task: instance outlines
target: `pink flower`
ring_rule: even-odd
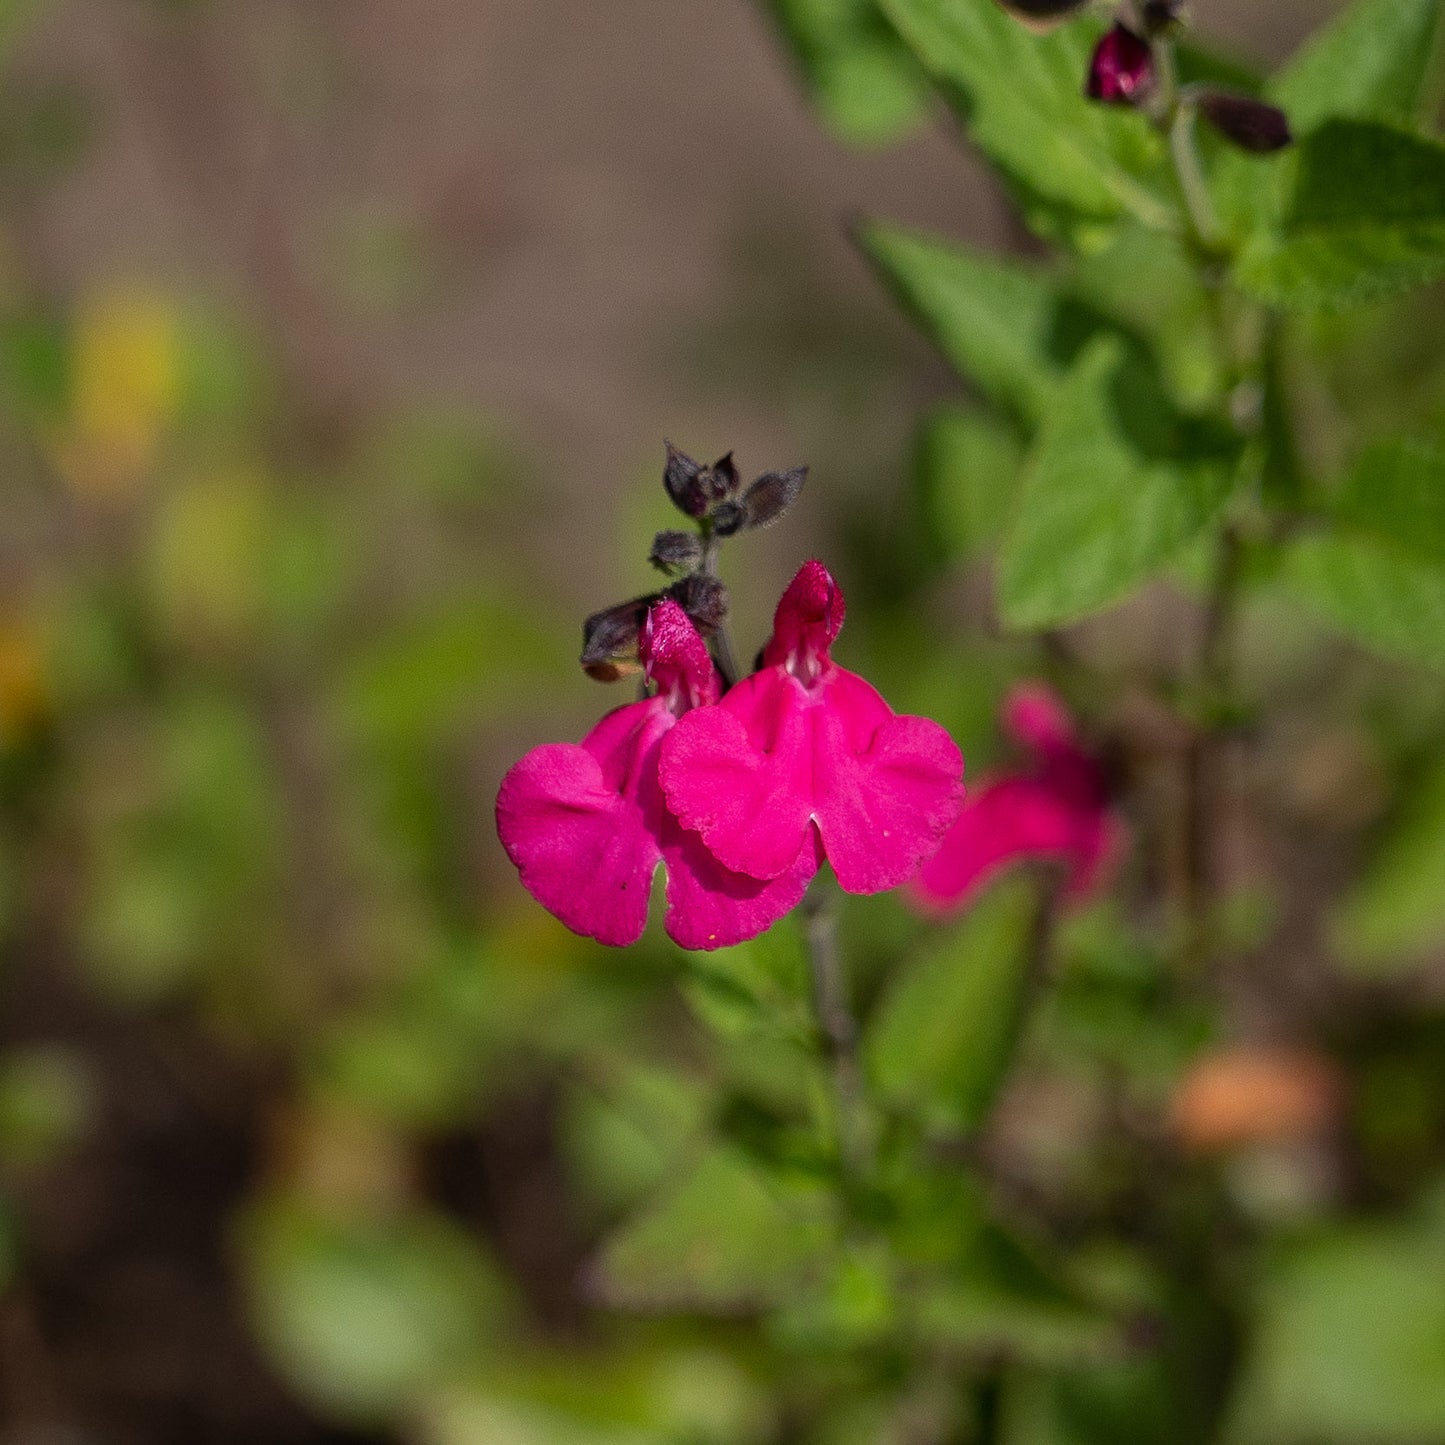
[[[531,750],[505,776],[497,799],[497,832],[525,887],[569,929],[613,946],[634,943],[645,929],[653,875],[660,861],[667,870],[666,931],[683,948],[712,949],[756,936],[798,903],[819,860],[806,850],[782,874],[765,882],[727,870],[667,812],[657,777],[661,744],[688,709],[708,710],[718,695],[718,680],[702,640],[681,608],[669,599],[651,608],[638,645],[646,678],[657,687],[656,696],[619,707],[602,718],[581,744],[548,744]]]
[[[1031,754],[1029,767],[986,780],[971,796],[960,817],[909,889],[912,900],[928,913],[943,914],[958,908],[1003,868],[1017,861],[1036,858],[1061,860],[1066,867],[1065,893],[1077,901],[1098,887],[1123,838],[1123,825],[1111,809],[1102,765],[1079,745],[1070,719],[1058,700],[1044,688],[1026,686],[1015,689],[1004,706],[1004,729]]]
[[[873,893],[902,884],[935,849],[963,806],[962,756],[944,728],[926,718],[897,715],[870,684],[833,662],[828,652],[844,620],[844,598],[823,564],[811,560],[800,569],[778,604],[773,631],[760,670],[731,689],[717,706],[690,712],[664,741],[660,775],[669,808],[727,868],[761,879],[792,877],[799,868],[815,870],[819,841],[845,891]]]

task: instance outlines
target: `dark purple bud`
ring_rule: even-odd
[[[1153,88],[1156,76],[1152,51],[1147,41],[1121,23],[1117,23],[1097,44],[1092,58],[1086,84],[1086,95],[1091,99],[1111,104],[1138,105]]]
[[[742,497],[742,506],[746,514],[746,525],[750,530],[768,526],[783,516],[800,496],[809,469],[804,465],[784,472],[767,473],[756,480]]]
[[[677,450],[670,441],[665,441],[666,461],[664,475],[664,485],[673,504],[687,516],[696,518],[705,514],[709,500],[701,479],[706,469],[685,454]]]
[[[747,516],[743,506],[738,501],[728,500],[718,504],[710,514],[713,532],[716,536],[723,537],[731,536],[742,530],[746,524]]]
[[[703,473],[703,483],[710,502],[715,503],[728,499],[735,495],[740,485],[740,476],[731,451]]]
[[[1066,20],[1083,8],[1088,0],[1000,0],[1001,6],[1031,29],[1043,31],[1050,29]]]
[[[592,614],[584,623],[584,646],[580,659],[583,669],[596,680],[610,682],[640,671],[637,649],[640,630],[649,608],[663,594],[652,594],[624,602]]]
[[[1289,146],[1293,140],[1287,116],[1279,108],[1248,96],[1207,89],[1197,96],[1198,110],[1218,132],[1237,147],[1256,154],[1268,154]]]
[[[656,534],[648,560],[660,571],[672,575],[693,570],[702,561],[703,545],[696,533],[674,530],[665,530]]]
[[[1145,0],[1140,9],[1141,19],[1145,33],[1152,37],[1168,34],[1182,25],[1186,18],[1186,6],[1183,0]]]
[[[729,599],[726,587],[718,577],[702,573],[696,573],[681,579],[667,589],[665,595],[678,603],[705,637],[713,635],[726,620],[729,612]]]

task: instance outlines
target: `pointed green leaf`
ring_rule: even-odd
[[[1082,94],[1091,52],[1103,29],[1097,17],[1084,15],[1043,36],[1028,29],[994,0],[881,0],[884,12],[962,116],[974,141],[1002,170],[1032,194],[1086,217],[1111,218],[1127,213],[1167,227],[1175,215],[1162,181],[1163,144],[1140,113],[1092,104]]]
[[[999,602],[1004,621],[1015,628],[1047,627],[1070,621],[1119,601],[1178,554],[1218,513],[1228,493],[1230,473],[1224,454],[1205,438],[1190,436],[1187,418],[1170,419],[1163,397],[1120,396],[1130,381],[1122,345],[1109,338],[1090,344],[1057,395],[1035,445],[1000,561]],[[1130,428],[1161,427],[1162,433],[1143,438]]]
[[[1334,309],[1407,290],[1445,274],[1445,146],[1379,123],[1333,120],[1325,123],[1299,146],[1296,180],[1280,234],[1260,237],[1245,251],[1237,269],[1237,280],[1246,289],[1270,303],[1307,309]]]
[[[1025,879],[1015,879],[986,893],[932,951],[908,965],[865,1033],[865,1063],[881,1095],[940,1124],[964,1131],[975,1127],[983,1120],[1011,1061],[1017,1041],[1020,1004],[1028,973],[1026,940],[1035,891]]]
[[[1059,297],[1051,280],[1041,269],[991,256],[961,245],[882,223],[872,223],[859,230],[858,241],[886,284],[955,367],[993,399],[1032,419],[1042,414],[1063,371],[1052,346]]]
[[[825,119],[844,140],[861,145],[880,145],[896,139],[920,120],[928,97],[926,83],[918,65],[880,14],[873,0],[765,0],[765,5],[794,54],[811,97]]]

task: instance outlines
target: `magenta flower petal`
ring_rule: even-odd
[[[1078,901],[1101,885],[1107,867],[1122,847],[1125,829],[1111,807],[1102,767],[1078,742],[1071,719],[1053,695],[1040,688],[1019,688],[1011,695],[1004,708],[1004,728],[1027,747],[1032,757],[1026,769],[994,778],[975,790],[934,856],[921,868],[909,895],[923,911],[940,915],[960,907],[1007,865],[1030,859],[1056,859],[1066,867],[1065,894]]]
[[[669,808],[684,828],[699,833],[708,850],[727,868],[761,879],[777,878],[791,868],[803,846],[813,813],[808,781],[811,765],[812,733],[808,711],[793,680],[775,669],[765,669],[737,684],[716,707],[692,712],[669,736],[659,772]]]
[[[727,946],[755,937],[797,906],[822,861],[822,849],[816,828],[812,829],[791,866],[775,879],[759,880],[724,868],[704,845],[699,835],[671,821],[672,827],[664,829],[663,854],[668,873],[667,894],[669,906],[666,929],[675,942],[687,949],[706,950]]]
[[[615,947],[636,942],[645,929],[652,875],[661,856],[659,843],[635,801],[621,794],[607,776],[603,762],[583,745],[551,744],[533,749],[506,774],[497,801],[498,834],[528,891],[571,930]]]
[[[669,809],[728,869],[762,879],[779,878],[794,866],[815,822],[824,851],[846,891],[875,892],[903,883],[933,850],[962,807],[962,757],[945,730],[925,718],[899,717],[867,682],[833,663],[828,651],[844,619],[843,595],[820,562],[808,562],[784,592],[761,670],[732,689],[716,707],[687,714],[664,743],[659,773]]]
[[[668,813],[657,774],[662,739],[673,730],[678,714],[696,706],[704,716],[717,694],[717,676],[699,635],[677,605],[666,601],[650,611],[638,643],[646,677],[659,688],[655,697],[615,709],[602,718],[580,745],[552,744],[531,750],[505,777],[497,801],[498,835],[531,894],[571,930],[613,946],[634,943],[645,930],[652,879],[660,861],[668,870],[666,930],[683,947],[707,950],[737,943],[760,933],[795,906],[820,863],[815,829],[810,846],[796,845],[790,864],[775,879],[763,880],[729,871]]]
[[[897,887],[913,876],[922,862],[933,854],[963,803],[962,756],[947,731],[933,721],[917,716],[892,716],[876,731],[865,751],[851,752],[843,737],[828,738],[834,728],[841,734],[836,713],[820,710],[816,815],[827,853],[842,888],[850,893],[874,893]]]

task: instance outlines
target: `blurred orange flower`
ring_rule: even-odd
[[[1343,1098],[1343,1084],[1337,1067],[1323,1055],[1310,1049],[1269,1046],[1239,1046],[1212,1052],[1197,1060],[1177,1085],[1170,1103],[1170,1133],[1187,1149],[1201,1153],[1256,1143],[1292,1141],[1326,1132],[1338,1116]]]

